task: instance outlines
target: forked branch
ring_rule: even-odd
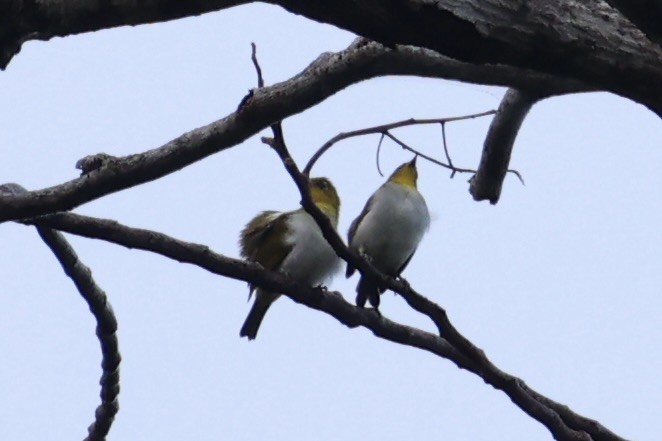
[[[534,391],[520,379],[504,372],[495,367],[480,349],[475,347],[463,337],[449,324],[440,336],[391,321],[385,317],[381,317],[369,309],[359,308],[344,300],[341,294],[299,284],[280,273],[268,271],[255,264],[223,256],[212,251],[206,246],[181,241],[158,232],[128,227],[114,221],[67,213],[62,213],[26,221],[90,238],[99,239],[127,247],[153,252],[177,261],[191,264],[216,274],[252,283],[270,290],[280,292],[297,302],[330,315],[350,328],[364,326],[380,338],[428,351],[453,362],[460,368],[465,369],[479,376],[487,383],[507,394],[514,403],[546,426],[557,440],[570,441],[625,441],[595,421],[577,414],[568,408]],[[428,310],[436,322],[448,322],[445,311],[400,281],[389,279],[389,285],[417,310]],[[358,257],[352,263],[362,266],[363,260]]]
[[[304,168],[302,173],[309,176],[313,166],[331,147],[340,141],[354,137],[376,134],[386,136],[394,129],[416,125],[444,124],[449,122],[473,119],[485,116],[494,115],[497,110],[492,110],[479,113],[454,117],[426,119],[416,119],[412,118],[376,126],[340,133],[327,141],[314,153]],[[448,165],[438,162],[436,162],[440,165],[448,167]]]

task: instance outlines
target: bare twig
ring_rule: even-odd
[[[256,70],[257,76],[258,88],[260,88],[264,87],[264,82],[261,69],[256,55],[256,44],[253,42],[251,42],[252,53],[251,54],[251,59],[253,63]]]
[[[382,144],[385,137],[385,133],[382,133],[379,140],[377,147],[375,161],[376,159],[376,167],[379,174],[379,175],[383,177],[384,175],[381,169],[380,164],[380,159],[379,161]]]
[[[453,170],[450,177],[451,179],[455,176],[456,172],[453,165],[452,160],[449,154],[447,143],[445,125],[445,121],[440,123],[442,135],[442,140],[444,152],[449,165]]]
[[[402,148],[411,152],[435,164],[451,170],[451,179],[458,173],[476,173],[476,170],[457,167],[452,163],[447,144],[445,129],[445,124],[451,122],[477,118],[479,117],[492,115],[497,112],[493,110],[480,113],[454,117],[427,119],[414,119],[414,118],[352,131],[340,133],[327,141],[314,153],[301,173],[309,177],[311,169],[314,165],[321,157],[325,153],[334,145],[340,141],[354,137],[376,134],[380,134],[380,139],[378,145],[376,162],[379,174],[383,176],[379,164],[379,153],[384,137],[388,137]],[[447,163],[445,163],[423,153],[407,144],[391,133],[391,130],[403,127],[415,125],[428,125],[431,124],[440,124],[442,132],[442,140]],[[524,182],[520,173],[516,170],[509,169],[505,172],[515,174],[523,184]]]
[[[388,131],[403,127],[415,125],[421,125],[438,124],[448,122],[466,120],[496,114],[496,109],[474,114],[453,117],[426,119],[417,119],[411,118],[404,120],[386,124],[341,133],[328,140],[314,153],[304,168],[302,173],[309,175],[312,168],[324,153],[330,149],[333,145],[342,140],[354,137],[372,134],[381,134],[383,137]]]
[[[460,168],[456,167],[451,164],[447,164],[440,161],[428,155],[424,154],[405,143],[398,138],[393,135],[389,132],[385,132],[385,136],[392,140],[402,148],[415,154],[425,159],[430,162],[434,163],[448,169],[452,171],[451,177],[456,173],[475,173],[476,171],[472,169],[468,169]]]
[[[90,269],[81,262],[75,251],[61,233],[54,230],[36,221],[34,225],[41,237],[60,263],[66,274],[71,278],[80,294],[86,302],[97,323],[96,334],[101,347],[102,361],[101,392],[100,390],[101,403],[95,411],[95,420],[88,428],[88,435],[86,441],[104,441],[119,409],[118,397],[120,388],[119,383],[119,367],[121,360],[117,335],[117,320],[105,293],[94,281]],[[7,193],[16,194],[26,192],[24,188],[16,184],[5,184],[0,187],[0,193]]]

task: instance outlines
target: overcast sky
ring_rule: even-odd
[[[656,440],[662,432],[662,326],[662,204],[661,199],[662,123],[646,108],[608,93],[594,93],[552,99],[535,106],[518,136],[511,165],[523,174],[527,186],[508,176],[498,206],[472,201],[464,174],[452,178],[441,168],[419,160],[419,185],[433,216],[432,226],[404,275],[416,289],[445,307],[453,323],[503,369],[524,379],[533,388],[633,440]],[[283,298],[272,307],[253,343],[237,336],[248,309],[246,285],[150,254],[97,241],[67,236],[110,299],[117,316],[122,357],[120,410],[108,440],[211,440],[549,440],[551,435],[498,391],[449,362],[420,351],[379,340],[365,329],[348,329],[329,317]],[[250,58],[250,42],[255,40],[267,84],[283,81],[300,71],[322,52],[344,49],[355,36],[264,5],[251,5],[179,21],[27,43],[0,77],[0,182],[16,182],[35,190],[77,177],[76,160],[96,152],[122,155],[142,152],[229,114],[256,81]],[[91,315],[71,282],[32,228],[9,223],[0,224],[0,440],[83,439],[99,400],[100,353]],[[237,236],[243,225],[261,209],[296,209],[299,195],[277,158],[257,137],[158,181],[109,196],[78,208],[76,212],[117,220],[131,226],[158,230],[183,240],[204,243],[223,254],[238,257]],[[315,149],[337,133],[407,118],[445,117],[496,109],[505,89],[418,78],[383,78],[355,85],[283,124],[294,157],[302,166]],[[374,165],[377,136],[339,143],[317,165],[314,172],[334,180],[342,200],[340,227],[343,235],[371,193],[383,182]],[[476,167],[489,118],[448,125],[449,148],[457,166]],[[432,331],[434,326],[389,292],[382,299],[382,312],[391,319]],[[442,157],[439,127],[400,130],[404,139],[432,156]],[[412,156],[385,142],[380,162],[386,174]],[[339,275],[329,286],[353,300],[356,277],[348,281]]]

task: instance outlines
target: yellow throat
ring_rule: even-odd
[[[337,225],[340,205],[340,200],[335,188],[329,179],[321,177],[317,178],[312,178],[310,181],[310,191],[312,199],[317,206],[329,217],[334,225]]]
[[[411,161],[403,164],[396,169],[390,177],[388,181],[402,185],[410,188],[417,189],[417,179],[418,175],[416,165],[416,157]]]

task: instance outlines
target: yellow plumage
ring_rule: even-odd
[[[264,211],[247,223],[240,235],[240,249],[242,257],[250,261],[258,263],[268,269],[282,272],[302,283],[317,286],[339,270],[340,260],[324,238],[316,221],[302,208],[288,212]],[[335,227],[338,221],[340,201],[333,184],[327,178],[312,178],[310,182],[310,191],[313,201],[330,220]],[[256,337],[259,327],[270,305],[279,297],[280,293],[270,292],[257,288],[255,301],[240,332],[240,336],[245,336],[252,340]]]
[[[417,178],[416,157],[412,161],[399,166],[389,178],[369,199],[360,215],[352,222],[348,234],[348,241],[351,248],[366,257],[379,270],[393,277],[399,276],[411,259],[430,222],[429,213],[424,199],[417,189]],[[380,302],[380,295],[385,289],[373,277],[362,275],[357,287],[357,295],[356,302],[358,306],[364,306],[367,300],[377,309]],[[346,276],[350,277],[356,269],[348,264]]]

